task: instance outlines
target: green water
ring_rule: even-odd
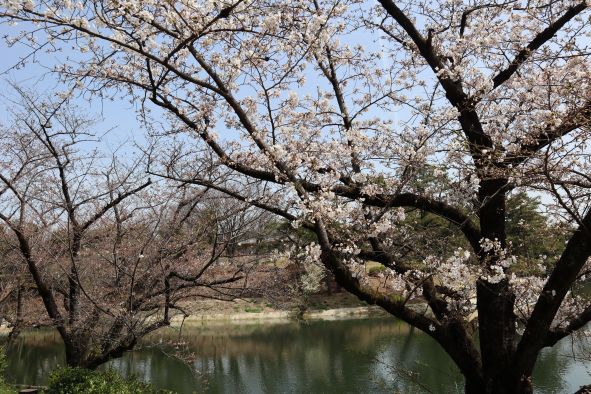
[[[447,355],[427,336],[394,319],[381,318],[375,319],[322,322],[227,326],[193,326],[183,328],[181,352],[168,344],[178,339],[178,332],[170,330],[151,336],[142,348],[108,364],[124,375],[135,374],[159,387],[182,393],[393,393],[449,393],[462,392],[462,378]],[[581,385],[591,383],[591,362],[573,358],[573,353],[589,356],[591,348],[590,343],[563,341],[555,348],[544,352],[539,360],[534,378],[536,393],[572,393]],[[15,383],[44,384],[49,371],[64,363],[64,353],[57,334],[49,331],[33,331],[22,335],[8,351],[9,366],[8,379]],[[184,354],[186,363],[171,356],[174,352]]]

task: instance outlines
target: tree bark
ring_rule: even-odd
[[[533,390],[531,377],[528,377],[521,382],[515,382],[507,376],[500,376],[495,379],[484,382],[477,380],[473,380],[467,379],[465,385],[465,393],[468,394],[532,394]]]
[[[477,304],[479,324],[480,348],[483,364],[483,375],[486,388],[485,393],[494,393],[507,392],[508,387],[504,381],[506,369],[510,364],[516,348],[516,318],[514,314],[515,297],[506,278],[496,283],[480,279],[477,283]],[[490,174],[484,173],[479,190],[479,197],[480,207],[479,212],[482,237],[487,240],[498,243],[501,249],[506,249],[506,233],[505,229],[506,213],[506,179],[493,179]],[[493,247],[493,250],[480,250],[479,259],[483,268],[499,265],[499,259],[503,257]],[[485,172],[495,172],[493,167]]]

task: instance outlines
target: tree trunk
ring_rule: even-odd
[[[493,387],[499,384],[503,386],[503,381],[507,379],[507,366],[511,364],[511,359],[515,349],[515,318],[513,308],[515,296],[510,292],[508,281],[504,280],[499,283],[493,284],[483,281],[477,281],[477,302],[479,317],[479,327],[480,345],[483,367],[483,373],[485,384]],[[490,391],[495,394],[498,391]]]
[[[64,340],[65,347],[66,363],[70,367],[81,367],[85,368],[84,346],[83,346],[75,340],[70,339],[68,340]]]
[[[467,379],[466,378],[465,387],[465,393],[468,394],[481,394],[482,392],[482,387],[483,383],[480,381],[474,381]]]
[[[78,258],[81,246],[81,236],[83,235],[76,230],[73,237],[71,253],[71,262],[69,278],[69,306],[68,310],[69,314],[69,324],[72,326],[76,325],[78,321],[80,312],[79,310],[80,304],[80,286],[77,267]]]
[[[509,378],[507,371],[515,353],[517,336],[515,327],[516,319],[514,312],[515,295],[511,289],[507,279],[503,279],[496,283],[487,280],[479,279],[477,283],[477,303],[482,371],[485,388],[482,392],[491,394],[512,392],[517,385],[506,382]],[[488,178],[485,172],[479,188],[479,197],[480,207],[479,211],[482,239],[497,243],[492,250],[484,249],[480,250],[479,255],[480,264],[484,267],[499,266],[506,247],[506,190],[507,180],[500,178]],[[494,173],[494,169],[489,169],[489,173]],[[498,246],[502,250],[495,250]]]
[[[533,390],[531,376],[525,379],[521,382],[515,382],[510,379],[508,375],[499,375],[496,379],[487,381],[488,382],[466,380],[465,387],[465,393],[468,394],[532,394]]]
[[[76,324],[78,319],[79,313],[79,306],[80,290],[77,277],[77,272],[74,264],[73,266],[72,264],[68,281],[69,285],[68,301],[69,323],[72,326]]]

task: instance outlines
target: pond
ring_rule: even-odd
[[[461,393],[463,386],[462,377],[449,358],[431,338],[401,322],[390,318],[372,318],[359,320],[296,322],[269,324],[185,326],[182,333],[183,346],[178,350],[170,344],[178,339],[178,331],[169,329],[150,336],[141,348],[108,364],[124,375],[134,374],[158,387],[185,393],[391,393],[399,391],[405,393]],[[64,354],[58,335],[52,331],[31,331],[21,335],[8,351],[8,379],[15,383],[44,385],[49,371],[64,363]],[[566,340],[541,355],[534,376],[536,393],[572,393],[581,385],[591,383],[591,362],[573,357],[573,353],[589,355],[589,343]],[[184,355],[185,362],[173,357],[175,353]]]

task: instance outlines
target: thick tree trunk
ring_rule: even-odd
[[[92,370],[109,361],[120,357],[126,352],[133,350],[137,342],[137,338],[133,337],[130,337],[122,341],[116,346],[102,351],[102,353],[93,354],[91,355],[89,351],[89,343],[86,342],[84,338],[80,338],[72,339],[73,338],[64,339],[66,358],[66,364],[71,367],[83,368]]]
[[[84,354],[83,350],[79,344],[72,341],[64,341],[65,346],[66,364],[70,367],[83,367],[84,363]]]
[[[483,365],[483,373],[485,385],[493,387],[501,383],[506,379],[505,374],[507,367],[511,362],[511,358],[515,350],[515,319],[513,308],[515,297],[510,290],[508,282],[504,280],[499,283],[493,284],[483,281],[477,282],[477,302],[479,317],[479,323],[480,347]]]
[[[483,381],[474,381],[467,379],[466,378],[465,387],[465,393],[468,394],[481,394],[482,392]]]
[[[77,367],[88,368],[87,366],[92,344],[88,332],[77,332],[73,330],[68,330],[62,337],[65,346],[66,364],[71,367]]]
[[[477,380],[475,381],[467,379],[465,385],[465,393],[468,394],[532,394],[533,392],[531,377],[529,377],[521,382],[515,382],[510,379],[508,375],[499,375],[495,380],[491,380],[484,382]]]
[[[481,279],[477,283],[477,307],[478,311],[480,346],[482,361],[482,369],[485,388],[481,393],[504,393],[511,392],[516,385],[506,381],[508,377],[507,370],[515,353],[517,336],[515,324],[516,320],[514,313],[515,296],[506,278],[496,283]],[[486,173],[479,189],[480,208],[479,213],[482,238],[497,243],[501,250],[485,250],[481,250],[479,254],[480,263],[484,267],[498,266],[504,250],[507,246],[505,225],[506,217],[506,193],[505,188],[507,183],[505,179],[486,179]],[[490,170],[493,174],[495,169]]]

